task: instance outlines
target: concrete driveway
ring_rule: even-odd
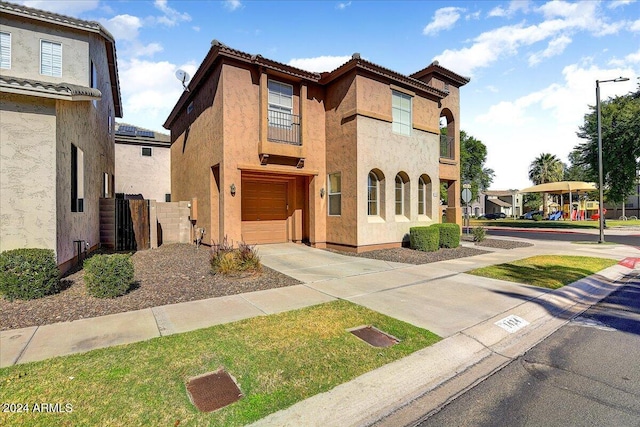
[[[467,258],[420,265],[414,265],[359,258],[295,244],[259,245],[258,250],[264,265],[304,282],[306,286],[328,296],[347,300],[387,315],[430,330],[440,336],[447,337],[536,297],[545,294],[549,290],[502,281],[473,276],[462,273],[478,266],[494,264],[528,256],[525,252],[518,255],[517,250],[497,252]]]

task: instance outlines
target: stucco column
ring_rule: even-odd
[[[446,219],[447,223],[456,223],[462,227],[462,219],[461,198],[461,194],[460,181],[453,181],[449,183],[448,192],[448,207],[446,213]]]

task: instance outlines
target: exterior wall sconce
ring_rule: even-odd
[[[235,184],[232,183],[230,187],[230,192],[232,196],[235,196],[236,194],[236,188]]]
[[[320,197],[323,198],[325,194],[325,189],[323,188],[321,188],[320,193]]]

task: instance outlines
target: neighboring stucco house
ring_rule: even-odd
[[[152,199],[160,202],[171,201],[170,141],[169,135],[152,131],[123,123],[116,123],[115,130],[115,192],[127,195],[136,195],[146,199]]]
[[[79,248],[95,248],[99,243],[99,197],[113,197],[114,165],[114,148],[113,129],[114,119],[122,115],[114,38],[99,24],[0,1],[0,40],[1,44],[0,79],[0,251],[17,248],[46,248],[54,250],[61,270],[66,271],[73,261]]]
[[[522,194],[515,190],[485,190],[481,195],[484,201],[484,212],[481,214],[496,213],[505,213],[508,217],[513,216],[518,217],[524,214],[523,209],[523,201]]]
[[[468,80],[434,63],[414,74],[407,76],[362,59],[358,54],[334,71],[320,74],[306,71],[230,48],[214,40],[206,57],[164,124],[171,132],[171,155],[172,197],[176,200],[192,200],[192,219],[197,227],[207,228],[207,241],[217,242],[224,238],[251,243],[308,242],[312,245],[358,251],[397,246],[408,239],[409,227],[440,222],[439,186],[442,181],[448,184],[450,206],[447,211],[447,220],[461,223],[459,168],[459,90]],[[445,117],[448,137],[440,139],[440,117]]]

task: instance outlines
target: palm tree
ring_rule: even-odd
[[[556,156],[549,153],[543,153],[530,164],[528,177],[535,185],[553,182],[557,182],[563,180],[564,169],[564,165]],[[548,214],[547,202],[548,196],[546,192],[543,196],[543,211],[544,215]]]

